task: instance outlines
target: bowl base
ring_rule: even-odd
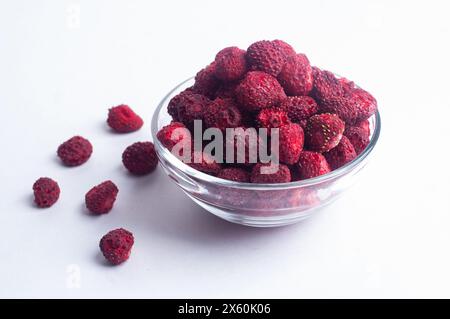
[[[323,205],[298,212],[289,211],[284,214],[278,214],[273,216],[269,216],[266,214],[262,214],[259,212],[258,216],[256,215],[242,214],[235,211],[227,210],[226,208],[213,206],[187,194],[194,202],[209,212],[229,222],[246,226],[264,228],[285,226],[297,223],[310,217],[314,213],[316,213],[333,202],[335,200],[329,201],[324,205]]]

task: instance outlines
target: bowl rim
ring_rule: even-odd
[[[306,187],[329,181],[337,178],[351,171],[364,161],[374,148],[379,138],[381,129],[381,118],[378,110],[370,117],[375,117],[375,124],[371,139],[367,147],[355,159],[341,167],[326,174],[312,178],[293,182],[276,184],[272,183],[260,183],[262,184],[252,183],[238,182],[222,179],[202,172],[195,169],[184,163],[161,144],[157,137],[158,129],[158,122],[160,114],[163,109],[168,103],[168,99],[178,90],[187,83],[195,79],[190,77],[177,85],[161,100],[153,114],[151,122],[151,130],[152,136],[158,155],[164,158],[190,177],[194,178],[194,180],[200,180],[204,182],[226,187],[253,190],[282,190],[301,187]]]

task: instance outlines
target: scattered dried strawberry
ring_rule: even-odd
[[[346,136],[342,136],[339,144],[328,152],[324,153],[324,155],[332,170],[338,169],[339,168],[351,161],[357,156],[356,152],[352,144]]]
[[[318,114],[313,116],[309,119],[306,127],[305,136],[305,141],[308,149],[314,151],[321,152],[326,152],[330,150],[339,144],[345,128],[345,123],[335,114],[323,113],[325,114]]]
[[[297,169],[299,176],[301,180],[307,179],[323,175],[331,171],[330,167],[325,157],[321,154],[316,152],[308,151],[304,151],[299,155],[299,160],[297,165]]]
[[[101,238],[99,245],[100,249],[104,256],[111,264],[116,265],[120,264],[127,260],[130,256],[132,247],[134,243],[134,238],[132,233],[122,228],[116,229],[109,232]]]
[[[58,155],[62,161],[66,166],[78,166],[84,164],[90,157],[93,151],[92,144],[86,139],[80,136],[74,136],[59,146],[57,152]]]
[[[154,146],[152,142],[136,142],[126,148],[122,155],[122,159],[123,165],[127,168],[129,172],[135,175],[144,175],[148,174],[152,172],[157,168],[158,160]]]
[[[114,107],[110,108],[109,111],[107,121],[108,125],[115,131],[119,133],[127,133],[139,130],[143,126],[143,122],[142,118],[138,115],[127,105],[121,105]]]
[[[41,208],[47,208],[52,206],[56,203],[59,198],[60,194],[60,189],[58,183],[50,178],[45,177],[41,177],[33,184],[34,200],[36,205]]]
[[[104,214],[108,213],[112,209],[117,196],[119,190],[115,184],[111,181],[106,181],[92,188],[85,196],[85,203],[88,210],[94,214]]]

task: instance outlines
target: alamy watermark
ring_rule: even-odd
[[[171,150],[171,152],[186,164],[193,163],[201,163],[205,161],[214,161],[218,163],[237,164],[254,164],[258,163],[269,164],[261,167],[261,174],[272,174],[277,172],[279,168],[279,128],[259,128],[258,130],[252,127],[246,128],[241,127],[235,128],[227,128],[223,131],[217,128],[208,128],[204,130],[202,124],[202,120],[194,120],[193,133],[187,136],[185,128],[177,128],[172,132],[171,139],[177,142]]]

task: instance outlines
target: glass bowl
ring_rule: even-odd
[[[353,184],[359,172],[366,164],[372,151],[376,144],[380,134],[380,116],[378,112],[369,119],[371,131],[370,142],[366,149],[353,160],[340,168],[322,176],[295,182],[280,184],[262,184],[240,183],[222,179],[208,175],[192,168],[184,163],[174,155],[159,142],[156,136],[157,132],[164,126],[170,123],[171,118],[167,111],[167,106],[172,97],[194,84],[194,79],[190,78],[177,86],[161,101],[154,113],[152,120],[152,136],[161,165],[170,178],[196,203],[213,214],[228,221],[239,224],[258,227],[274,227],[292,224],[300,221],[310,216],[317,211],[333,202]]]

